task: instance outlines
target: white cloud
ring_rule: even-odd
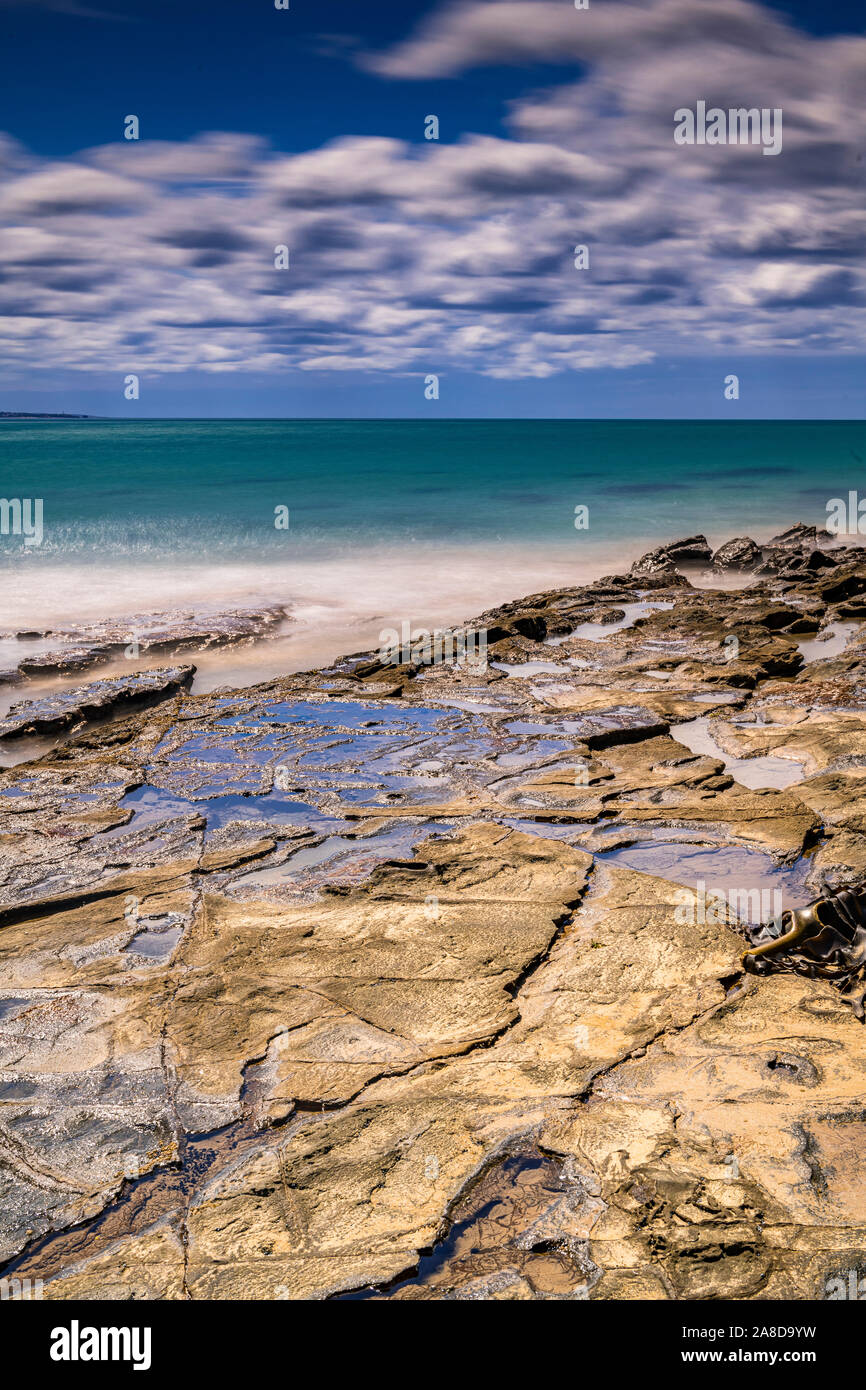
[[[402,78],[450,77],[473,67],[492,64],[508,64],[596,62],[615,53],[626,64],[637,54],[657,56],[678,48],[699,46],[720,39],[743,52],[776,53],[794,37],[780,17],[746,0],[668,0],[653,4],[638,0],[605,0],[578,11],[565,0],[465,0],[434,13],[411,38],[384,53],[360,55],[359,63],[380,75]]]
[[[350,136],[298,155],[276,155],[254,136],[217,132],[183,142],[118,142],[63,161],[39,159],[0,136],[0,363],[10,372],[30,363],[95,371],[339,371],[423,372],[458,368],[503,378],[639,364],[657,355],[720,351],[862,351],[865,212],[862,197],[866,39],[810,38],[748,0],[661,0],[633,5],[614,0],[577,12],[563,0],[494,0],[450,8],[393,52],[364,60],[380,72],[402,77],[457,73],[481,62],[578,59],[583,75],[511,103],[507,138],[467,134],[452,144]],[[711,104],[783,107],[785,148],[775,159],[752,147],[677,147],[673,141],[673,111],[702,97]],[[274,247],[291,248],[291,269],[274,270]],[[590,246],[590,270],[574,268],[575,245]]]
[[[13,220],[26,217],[46,218],[73,213],[112,212],[133,208],[145,201],[146,194],[137,180],[112,175],[83,165],[54,164],[14,180],[7,187],[0,200],[5,216]]]

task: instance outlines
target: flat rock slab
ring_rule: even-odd
[[[111,1202],[133,1157],[141,1175],[171,1159],[179,1142],[178,1123],[193,1134],[229,1124],[251,1103],[259,1118],[286,1118],[297,1105],[343,1105],[378,1077],[401,1073],[494,1042],[519,1016],[513,992],[552,945],[569,905],[583,893],[591,858],[498,826],[485,826],[450,841],[430,841],[412,863],[382,868],[358,891],[299,908],[233,902],[214,892],[200,898],[196,886],[243,855],[223,853],[117,878],[80,906],[57,901],[31,905],[29,917],[0,929],[0,965],[7,994],[0,996],[0,1069],[18,1079],[5,1093],[4,1124],[16,1137],[9,1154],[0,1149],[0,1247],[9,1255],[22,1245],[25,1232],[81,1220]],[[135,949],[143,933],[158,935],[175,923],[180,930],[166,953],[148,958]],[[64,1150],[53,1154],[53,1134],[58,1122],[65,1128]]]
[[[766,989],[749,985],[681,1031],[663,1034],[648,1050],[602,1077],[579,1113],[550,1122],[540,1138],[545,1149],[571,1157],[584,1182],[605,1206],[591,1232],[587,1253],[597,1272],[593,1298],[826,1300],[832,1280],[859,1266],[866,1230],[866,1188],[858,1155],[866,1138],[861,1101],[866,1051],[866,1033],[841,1002],[817,984],[793,977],[774,977]]]
[[[148,671],[96,682],[70,690],[60,691],[37,700],[20,702],[12,706],[6,718],[0,720],[0,739],[6,740],[24,736],[54,734],[84,722],[99,720],[121,711],[157,703],[176,695],[191,684],[196,667],[189,665]]]
[[[286,619],[286,609],[280,605],[266,608],[198,614],[182,611],[133,615],[115,619],[107,619],[62,631],[35,632],[26,634],[26,641],[39,640],[41,647],[51,638],[51,649],[24,655],[18,665],[18,673],[31,677],[72,674],[119,658],[134,659],[140,656],[196,651],[245,643],[265,637]],[[21,633],[1,633],[0,637],[22,639]]]
[[[552,684],[534,687],[533,694],[542,704],[550,708],[575,714],[568,722],[568,732],[589,747],[600,748],[612,743],[621,743],[632,738],[639,739],[666,733],[669,725],[652,711],[640,705],[628,705],[595,707],[595,692],[580,688],[573,689],[567,685]]]

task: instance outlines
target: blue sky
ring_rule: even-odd
[[[584,13],[565,0],[462,0],[449,4],[298,0],[284,13],[265,0],[0,0],[0,30],[6,55],[0,111],[0,407],[131,415],[354,415],[862,416],[865,24],[860,3],[754,5],[750,0],[594,0]],[[673,110],[700,100],[784,110],[786,143],[778,159],[751,148],[681,149],[672,143]],[[140,117],[141,141],[123,141],[123,118]],[[140,379],[140,399],[125,401],[122,382],[132,372]],[[440,142],[424,141],[424,116],[440,118]],[[291,247],[291,269],[272,266],[277,243]],[[572,248],[590,247],[590,268],[576,271]],[[739,376],[740,399],[725,400],[724,380]],[[439,400],[425,400],[424,380],[439,376]]]

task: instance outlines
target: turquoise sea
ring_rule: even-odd
[[[207,420],[111,422],[3,422],[0,426],[0,475],[4,496],[44,497],[46,525],[42,556],[135,556],[139,561],[198,555],[257,558],[282,552],[285,538],[274,528],[274,507],[290,507],[292,542],[305,549],[333,551],[385,542],[444,541],[560,544],[573,541],[574,505],[589,504],[593,542],[633,535],[662,537],[694,529],[724,531],[775,526],[782,514],[823,518],[826,498],[864,482],[866,427],[863,422],[703,422]],[[10,537],[0,537],[0,549],[9,558],[18,551]]]
[[[301,625],[364,631],[379,620],[456,621],[489,604],[558,583],[576,583],[620,567],[655,543],[701,530],[715,543],[744,532],[761,539],[794,520],[825,521],[827,499],[866,486],[866,424],[860,422],[365,420],[0,421],[0,497],[43,499],[42,545],[25,547],[20,536],[0,534],[0,629],[184,605],[195,608],[277,601],[296,607]],[[574,529],[577,506],[589,507],[589,529]],[[281,508],[288,509],[288,530],[275,526]]]

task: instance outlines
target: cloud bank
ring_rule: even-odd
[[[0,135],[0,366],[22,376],[31,365],[117,372],[472,371],[499,378],[538,377],[594,367],[627,367],[682,353],[856,352],[863,349],[866,38],[811,38],[749,0],[593,1],[585,12],[557,0],[491,0],[448,7],[394,49],[357,60],[383,80],[456,77],[484,64],[570,63],[574,72],[510,103],[505,137],[466,133],[452,143],[419,144],[351,135],[290,157],[249,136],[213,132],[185,142],[120,141],[61,160],[42,160]],[[701,100],[718,107],[770,107],[784,110],[784,151],[768,160],[757,146],[675,146],[673,112]],[[290,269],[274,269],[275,246],[290,247]],[[578,245],[589,248],[589,268],[574,268]]]

